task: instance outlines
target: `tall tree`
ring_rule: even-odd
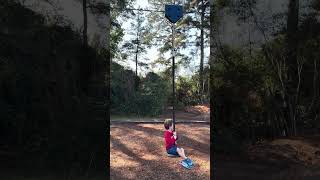
[[[200,14],[200,28],[199,26],[200,32],[200,58],[199,77],[199,83],[200,87],[199,92],[201,94],[203,94],[204,90],[204,77],[203,73],[204,65],[204,55],[205,41],[204,43],[205,34],[204,30],[207,23],[205,18],[206,12],[209,6],[209,1],[207,0],[198,0],[197,5],[199,10],[198,11]]]
[[[110,3],[108,0],[107,4],[107,8],[106,15],[107,18],[106,25],[106,73],[105,77],[106,87],[106,99],[107,105],[106,110],[107,110],[106,114],[109,115],[110,113],[110,107],[111,102],[110,97],[110,79],[111,81],[110,74],[111,59],[110,46],[110,39],[111,41],[110,34],[111,23],[110,8]],[[107,155],[106,163],[107,162],[109,162],[109,155]],[[107,142],[107,145],[111,144],[109,143],[111,142]],[[106,130],[109,131],[109,129]],[[109,138],[108,139],[109,141]]]
[[[200,35],[197,39],[196,45],[199,47],[200,51],[200,57],[199,76],[199,95],[203,95],[205,83],[204,82],[204,71],[203,73],[204,65],[204,50],[207,45],[208,41],[209,40],[205,40],[205,37],[208,37],[209,25],[209,18],[208,14],[209,6],[209,0],[190,0],[186,2],[185,7],[185,11],[189,13],[187,14],[192,16],[187,16],[188,18],[182,23],[187,26],[185,27],[188,28],[194,28],[200,31]]]
[[[200,28],[200,17],[201,9],[190,1],[183,1],[184,11],[184,16],[181,20],[176,23],[174,38],[176,42],[172,43],[172,30],[170,25],[164,17],[163,19],[163,14],[159,13],[150,13],[148,16],[149,23],[153,25],[152,32],[154,37],[153,40],[154,44],[158,44],[159,46],[160,57],[157,62],[168,66],[170,65],[170,58],[166,59],[164,58],[164,54],[172,50],[172,45],[175,44],[176,54],[177,66],[178,70],[181,64],[186,67],[189,67],[191,61],[200,49],[200,34],[199,36]],[[163,10],[164,4],[172,4],[171,0],[162,1],[159,4],[159,1],[152,0],[148,2],[151,4],[152,9]],[[205,38],[208,34],[208,18],[209,17],[205,16],[204,21],[205,27],[204,34]],[[185,49],[191,49],[190,54],[186,55],[179,52]],[[204,38],[204,43],[207,43],[209,41]]]
[[[136,66],[136,78],[138,75],[138,57],[140,44],[139,40],[140,42],[140,31],[142,22],[141,21],[140,16],[140,12],[138,12],[137,20],[136,39],[136,54],[135,58]]]
[[[300,83],[297,84],[297,80],[300,79],[299,68],[300,70],[299,63],[300,65],[297,55],[298,40],[297,35],[298,30],[299,14],[299,0],[290,0],[288,5],[287,26],[287,36],[286,40],[287,54],[286,53],[287,62],[289,66],[288,71],[288,75],[287,92],[285,96],[288,103],[287,107],[289,115],[287,117],[291,123],[292,135],[296,135],[296,122],[297,120],[296,111],[299,95]]]
[[[210,82],[209,80],[210,88],[210,103],[211,111],[210,120],[212,125],[210,126],[211,132],[212,134],[216,132],[212,127],[213,124],[215,124],[212,122],[216,122],[217,116],[217,106],[215,106],[216,102],[215,103],[216,99],[213,91],[213,80],[214,76],[213,78],[214,71],[213,73],[214,61],[214,19],[215,15],[214,8],[214,4],[213,0],[210,0],[210,41],[210,54],[209,58]],[[211,142],[211,143],[215,141],[215,139],[214,138]],[[214,144],[210,144],[213,145],[210,147],[214,147]],[[217,126],[213,126],[215,129],[216,127]]]
[[[203,78],[203,72],[204,56],[204,21],[205,11],[206,7],[204,3],[204,0],[201,0],[201,21],[200,30],[201,30],[200,37],[200,48],[201,52],[200,59],[200,73],[199,71],[200,77],[199,77],[200,79],[200,94],[204,93],[203,92],[204,87]]]
[[[132,15],[136,20],[131,23],[131,27],[128,33],[128,34],[132,36],[132,38],[124,42],[122,49],[125,51],[122,54],[123,60],[131,56],[129,55],[134,55],[134,60],[136,68],[135,70],[137,78],[138,76],[138,66],[144,65],[144,63],[139,61],[144,53],[146,53],[146,48],[151,46],[150,42],[151,44],[152,37],[150,33],[149,33],[151,26],[146,24],[146,19],[143,12],[144,11],[138,10],[134,12],[133,11]],[[140,7],[137,9],[141,9]]]
[[[84,46],[87,46],[88,42],[87,37],[87,27],[88,25],[87,20],[88,22],[87,13],[87,0],[82,0],[83,16],[83,42]]]

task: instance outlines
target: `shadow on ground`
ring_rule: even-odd
[[[192,179],[210,179],[210,157],[209,153],[210,149],[209,141],[210,131],[209,125],[198,125],[194,124],[184,125],[180,124],[176,126],[178,132],[180,136],[178,143],[178,145],[184,148],[188,156],[193,159],[196,165],[193,170],[185,170],[179,163],[181,158],[171,158],[166,156],[165,152],[163,135],[164,131],[163,125],[147,124],[120,124],[112,126],[111,131],[110,143],[111,156],[110,169],[111,179]]]
[[[215,179],[224,180],[231,180],[235,179],[240,180],[314,180],[320,180],[320,157],[319,153],[320,141],[320,137],[316,136],[310,137],[300,137],[277,139],[270,141],[265,141],[255,145],[249,146],[247,153],[247,157],[231,157],[220,154],[216,154],[216,159],[214,160],[215,168],[213,166]]]

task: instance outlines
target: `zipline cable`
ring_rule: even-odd
[[[121,8],[111,7],[111,9],[120,10],[124,10],[131,11],[129,10],[135,11],[139,11],[154,12],[161,13],[165,13],[165,11],[163,10],[155,10],[147,9],[137,8],[139,9],[133,8]],[[188,11],[184,12],[185,14],[196,13],[198,12],[196,11]]]

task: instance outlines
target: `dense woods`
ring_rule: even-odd
[[[6,0],[0,2],[0,44],[1,74],[0,87],[1,151],[12,153],[22,166],[31,166],[24,163],[32,163],[32,166],[40,167],[46,165],[42,163],[50,162],[51,167],[62,168],[68,171],[80,161],[83,172],[93,155],[97,155],[96,163],[103,163],[103,144],[98,144],[104,140],[106,113],[98,113],[101,108],[105,111],[106,107],[106,95],[108,87],[105,83],[105,79],[108,51],[99,52],[95,49],[83,45],[82,36],[67,26],[63,26],[56,24],[47,24],[43,16],[32,11],[13,1]],[[30,162],[24,161],[26,160],[34,159]],[[15,161],[10,160],[13,164]]]
[[[1,3],[1,83],[1,151],[5,154],[10,152],[21,161],[21,166],[33,164],[40,167],[51,167],[64,170],[68,174],[74,168],[80,168],[83,173],[87,173],[93,163],[100,165],[104,160],[104,144],[98,143],[104,141],[105,136],[104,132],[109,131],[105,127],[108,114],[141,116],[156,116],[161,114],[168,106],[172,106],[172,84],[170,57],[160,56],[154,64],[159,64],[165,66],[164,70],[157,73],[150,71],[142,75],[138,73],[138,66],[149,68],[150,64],[141,62],[142,56],[151,46],[157,46],[162,55],[171,51],[171,36],[165,32],[157,32],[151,23],[159,19],[163,19],[162,14],[149,13],[146,17],[129,9],[134,1],[111,1],[112,11],[108,8],[108,4],[97,1],[79,1],[83,15],[81,22],[83,27],[76,31],[74,26],[59,16],[51,17],[35,11],[17,1],[6,0]],[[209,103],[209,70],[202,58],[201,68],[189,77],[177,75],[176,84],[176,105],[178,109],[186,106]],[[104,31],[102,44],[97,37],[92,38],[90,34],[90,17],[92,15],[104,15],[106,22],[99,24]],[[135,17],[138,23],[132,28],[132,32],[135,36],[133,40],[128,39],[121,45],[125,33],[120,22]],[[183,36],[183,29],[187,29],[193,19],[189,19],[190,22],[183,22],[175,41],[177,49],[187,48],[188,38]],[[177,53],[177,69],[189,66],[191,58],[182,53]],[[132,57],[136,65],[133,70],[123,66],[120,62],[127,61]],[[206,41],[198,39],[195,48],[202,48],[200,44]],[[48,1],[50,6],[59,7],[54,1]],[[160,36],[167,41],[162,44],[158,44]]]
[[[212,118],[216,125],[216,144],[226,145],[230,150],[239,147],[239,143],[248,141],[254,143],[263,139],[274,139],[278,138],[320,134],[319,108],[319,68],[318,64],[319,40],[319,13],[316,0],[311,3],[303,3],[303,8],[299,1],[293,0],[288,1],[286,14],[282,12],[274,13],[267,10],[261,12],[261,1],[238,1],[229,1],[231,2],[222,5],[218,2],[213,2],[211,10],[211,23],[217,24],[217,27],[211,27],[211,91],[211,97],[213,108]],[[258,33],[262,41],[255,41],[249,32],[249,37],[244,42],[243,47],[221,43],[219,35],[219,25],[221,25],[222,11],[232,14],[237,20],[239,24],[251,23],[251,34]],[[228,143],[233,144],[229,148]]]
[[[111,115],[126,115],[142,117],[145,116],[156,116],[162,114],[168,107],[172,106],[172,49],[174,44],[176,52],[176,61],[175,68],[177,72],[175,80],[176,84],[176,105],[179,110],[185,107],[200,104],[209,104],[209,67],[204,55],[205,47],[209,46],[208,36],[209,30],[207,22],[208,18],[208,5],[208,1],[203,1],[195,2],[189,1],[185,2],[186,7],[184,12],[188,12],[183,19],[176,24],[174,34],[174,42],[172,39],[172,27],[164,17],[163,11],[165,4],[171,3],[171,1],[149,1],[149,8],[132,8],[134,2],[130,1],[114,22],[118,23],[132,19],[130,27],[126,29],[116,26],[112,30],[111,34],[118,42],[114,49],[111,70]],[[191,68],[197,69],[187,76],[186,74],[179,73],[182,69]],[[153,46],[157,49],[157,54],[147,54]],[[133,62],[135,67],[123,67],[123,63]],[[161,66],[162,70],[155,72],[153,66]],[[196,32],[202,32],[201,38],[198,38]],[[126,34],[130,35],[130,38],[125,38]],[[202,22],[198,18],[202,17]],[[202,3],[204,9],[202,12]],[[196,63],[195,67],[192,63]],[[189,51],[186,53],[182,51]]]
[[[272,1],[275,8],[266,7],[270,2],[259,0],[191,0],[179,1],[184,7],[184,18],[177,22],[172,36],[173,26],[169,25],[162,12],[165,4],[171,4],[171,0],[162,1],[148,0],[148,11],[143,11],[141,7],[135,10],[135,0],[110,1],[82,0],[74,1],[81,5],[81,27],[77,28],[60,17],[37,12],[25,6],[23,1],[9,0],[0,1],[0,157],[10,154],[9,162],[21,161],[21,167],[32,166],[43,167],[48,164],[54,168],[63,169],[67,174],[78,167],[79,172],[88,173],[93,162],[103,168],[105,148],[104,143],[110,127],[106,127],[110,115],[129,117],[157,117],[173,105],[172,82],[172,51],[175,46],[176,70],[176,109],[181,110],[188,106],[211,104],[211,120],[214,132],[211,146],[217,153],[232,153],[236,155],[243,151],[243,145],[256,145],[266,140],[272,141],[282,138],[312,137],[320,134],[320,3],[316,0],[305,1],[293,0]],[[100,34],[90,34],[90,17],[97,21]],[[129,29],[124,29],[123,24],[132,19]],[[54,1],[46,1],[50,6],[59,5]],[[156,48],[156,54],[148,54],[152,48]],[[187,69],[193,69],[188,73],[182,73]]]

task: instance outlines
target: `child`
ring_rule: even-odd
[[[183,148],[178,148],[176,145],[177,136],[176,132],[173,131],[173,123],[172,119],[166,119],[164,122],[164,126],[166,130],[164,134],[165,144],[167,153],[173,155],[179,156],[183,158],[184,159],[180,162],[183,166],[187,165],[188,167],[192,167],[192,160],[187,157],[186,156]]]

